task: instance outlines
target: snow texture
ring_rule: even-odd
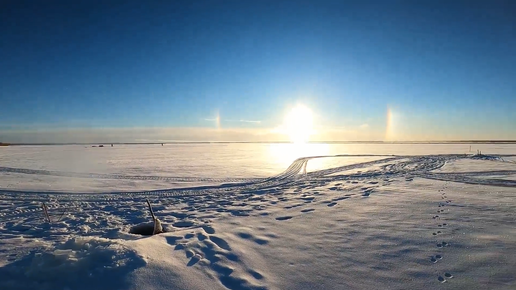
[[[88,147],[82,146],[25,146],[0,148],[0,289],[516,289],[516,201],[516,168],[515,145],[473,145],[487,155],[473,155],[468,145],[435,144],[417,145],[342,144],[338,145],[314,144],[301,146],[285,144],[207,144],[193,145]],[[147,207],[148,198],[164,232],[153,236],[154,224]],[[43,212],[43,203],[47,206],[50,218],[48,223]]]

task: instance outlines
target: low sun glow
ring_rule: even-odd
[[[308,141],[311,134],[313,130],[313,119],[311,110],[305,106],[301,105],[298,105],[289,112],[285,118],[284,124],[286,133],[289,135],[291,142],[298,143],[304,143]]]

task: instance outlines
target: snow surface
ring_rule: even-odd
[[[287,144],[190,144],[186,145],[118,145],[102,148],[86,146],[17,146],[0,148],[0,289],[516,289],[516,178],[516,144],[475,144],[471,148],[490,155],[473,156],[468,145],[438,144],[383,145],[377,144],[313,144],[300,146]],[[148,230],[153,224],[145,202],[149,199],[156,215],[162,223],[165,234],[145,236],[130,233]],[[43,202],[47,206],[51,222],[46,222],[42,207]]]

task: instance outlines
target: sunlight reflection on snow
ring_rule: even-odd
[[[281,144],[269,144],[269,151],[270,157],[278,163],[282,165],[282,168],[286,168],[295,160],[302,157],[315,156],[328,155],[330,151],[328,144],[318,144],[296,143],[285,143]]]

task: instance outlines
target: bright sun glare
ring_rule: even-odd
[[[301,105],[298,105],[289,112],[285,118],[284,126],[287,134],[289,135],[291,142],[298,143],[304,143],[308,141],[310,136],[312,133],[313,119],[311,110],[305,106]]]

